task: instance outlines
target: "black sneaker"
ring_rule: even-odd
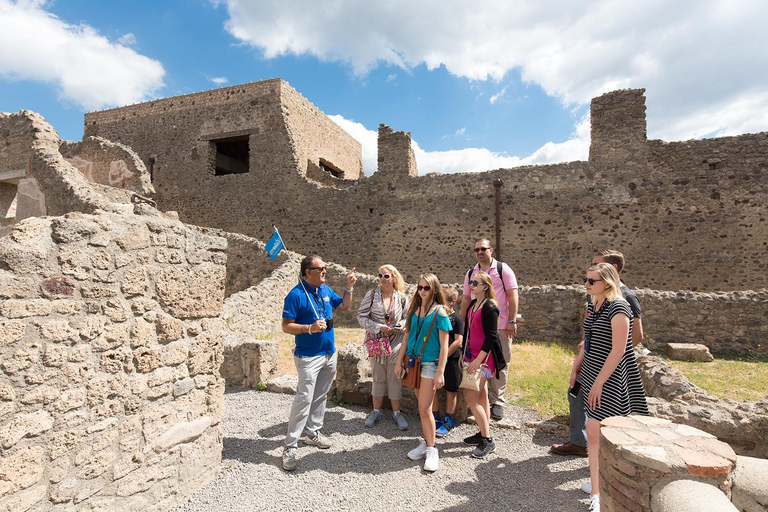
[[[489,454],[495,451],[496,447],[495,443],[492,438],[485,438],[483,437],[477,447],[473,451],[470,455],[475,458],[485,458]]]
[[[477,433],[471,436],[464,438],[463,442],[467,445],[472,445],[476,446],[479,445],[482,439],[482,436],[480,432],[477,432]]]
[[[495,420],[499,420],[503,419],[504,416],[503,407],[502,405],[497,403],[490,406],[490,408],[491,418]]]

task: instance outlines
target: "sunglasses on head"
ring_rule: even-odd
[[[423,286],[419,285],[417,287],[418,292],[419,291],[430,291],[431,289],[432,288],[428,285]]]
[[[474,252],[476,253],[485,252],[489,250],[491,248],[489,247],[477,247],[479,248],[474,248]]]
[[[384,279],[386,280],[391,278],[392,277],[391,274],[385,274],[379,273],[378,276],[379,279]]]
[[[597,282],[604,282],[604,280],[600,279],[595,279],[583,277],[584,278],[582,278],[585,284],[590,283],[588,284],[592,286]]]

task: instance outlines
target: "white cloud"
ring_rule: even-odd
[[[490,97],[489,100],[490,104],[494,104],[500,99],[504,96],[507,90],[507,86],[505,86],[496,94]]]
[[[465,172],[478,172],[502,168],[509,168],[523,165],[544,164],[588,159],[590,125],[589,116],[585,115],[577,124],[576,129],[569,140],[561,143],[548,142],[529,156],[522,158],[493,152],[485,148],[469,148],[458,150],[428,152],[421,149],[416,141],[411,141],[419,172],[422,175],[432,172],[448,173]],[[363,168],[365,175],[371,176],[377,169],[378,139],[378,132],[365,128],[362,124],[348,120],[338,115],[331,115],[330,118],[362,144]]]
[[[62,99],[74,103],[87,110],[91,110],[140,102],[156,96],[156,91],[163,86],[164,69],[159,62],[139,54],[125,45],[135,43],[135,37],[128,33],[116,42],[111,42],[87,24],[71,25],[44,10],[46,2],[42,0],[0,0],[0,77],[12,80],[30,80],[50,83],[56,86]]]
[[[383,63],[407,69],[424,64],[431,70],[443,65],[450,73],[473,80],[500,80],[511,70],[518,70],[525,82],[535,84],[567,106],[588,103],[591,98],[618,87],[646,87],[649,137],[684,139],[703,133],[736,133],[767,129],[768,103],[764,95],[768,85],[768,34],[763,25],[768,16],[768,3],[761,0],[693,0],[633,2],[578,0],[509,1],[479,0],[442,0],[370,2],[335,0],[330,8],[327,3],[304,0],[289,2],[245,0],[215,0],[228,9],[227,30],[238,39],[259,49],[267,59],[286,54],[310,54],[322,60],[345,62],[360,75]]]
[[[132,33],[127,33],[119,38],[117,41],[118,44],[125,46],[133,46],[137,44],[137,40],[134,34]]]
[[[225,77],[207,77],[209,81],[217,85],[223,85],[228,83],[228,79]]]
[[[396,80],[398,74],[392,73],[387,76],[386,81],[388,83],[393,81]]]
[[[461,137],[465,136],[466,132],[466,127],[462,127],[455,132],[455,136],[457,137]]]

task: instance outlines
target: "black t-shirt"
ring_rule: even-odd
[[[459,315],[455,310],[448,316],[452,326],[451,332],[450,330],[449,335],[449,345],[455,341],[456,334],[463,335],[464,331],[464,327],[463,322]],[[452,360],[456,360],[460,358],[461,349],[457,349],[454,353],[450,355],[448,359]]]

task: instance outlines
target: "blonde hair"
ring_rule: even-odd
[[[615,300],[618,297],[623,298],[620,287],[620,280],[618,272],[614,266],[608,263],[598,263],[588,269],[588,272],[597,272],[603,281],[609,288],[606,292],[606,300],[611,301]]]
[[[443,293],[446,300],[446,304],[445,306],[448,313],[451,313],[454,309],[454,304],[458,301],[459,295],[458,291],[452,286],[443,285]]]
[[[417,281],[417,285],[422,280],[426,282],[430,287],[430,295],[427,300],[429,303],[433,301],[437,304],[444,306],[447,304],[446,303],[442,288],[436,275],[430,273],[420,275]],[[413,314],[417,312],[422,305],[422,301],[417,289],[411,300],[407,314],[406,326],[406,330],[410,331],[410,325]]]
[[[477,279],[483,283],[486,288],[485,293],[485,297],[491,304],[497,305],[495,290],[493,286],[493,282],[489,274],[483,272],[480,272],[473,274],[472,279]]]
[[[397,268],[392,265],[388,264],[384,264],[379,267],[379,272],[382,272],[383,269],[390,272],[392,276],[392,282],[394,289],[403,292],[405,287],[403,279]]]

